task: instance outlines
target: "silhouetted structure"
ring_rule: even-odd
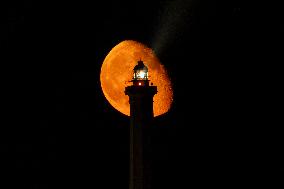
[[[125,88],[125,94],[129,96],[130,110],[130,172],[129,189],[151,189],[151,128],[153,117],[153,97],[157,92],[157,86],[149,86],[148,73],[148,69],[140,59],[134,69],[134,74],[132,82],[134,84]]]

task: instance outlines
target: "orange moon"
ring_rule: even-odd
[[[141,43],[134,41],[130,40],[126,40],[121,42],[112,49],[105,58],[102,65],[101,70],[100,77],[101,87],[104,95],[110,104],[117,110],[125,115],[129,116],[130,112],[129,97],[124,93],[125,87],[131,85],[131,81],[133,76],[133,69],[137,62],[141,59],[148,68],[148,72],[150,83],[152,82],[155,87],[156,85],[158,91],[153,100],[154,100],[153,106],[154,116],[158,116],[163,114],[167,112],[170,108],[173,100],[173,94],[172,85],[170,79],[164,66],[160,62],[158,58],[154,54],[153,50]]]

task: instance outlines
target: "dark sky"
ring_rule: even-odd
[[[4,116],[8,121],[1,126],[6,129],[2,136],[1,150],[6,158],[7,171],[12,179],[10,183],[11,189],[15,183],[19,189],[100,188],[128,188],[128,132],[129,120],[110,106],[102,94],[99,78],[101,64],[108,52],[118,43],[127,39],[136,40],[150,46],[158,40],[161,47],[159,58],[168,70],[173,83],[174,101],[172,108],[167,114],[156,119],[153,145],[155,150],[153,171],[155,188],[182,188],[225,187],[242,186],[248,180],[251,169],[248,165],[253,161],[249,155],[253,149],[249,140],[250,130],[245,120],[249,113],[249,105],[244,112],[244,101],[248,94],[242,85],[246,76],[246,65],[242,60],[245,56],[246,41],[249,37],[247,32],[241,4],[233,1],[222,3],[214,1],[178,1],[174,3],[167,1],[73,1],[39,1],[24,0],[1,3],[0,43],[2,52],[1,59],[3,91],[6,103]]]

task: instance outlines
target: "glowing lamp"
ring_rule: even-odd
[[[140,60],[136,66],[135,65],[133,72],[134,70],[133,81],[132,79],[133,85],[138,86],[147,86],[149,85],[148,74],[148,69],[144,64],[142,60]]]
[[[143,61],[139,60],[141,61],[138,61],[138,63],[134,68],[134,73],[133,80],[148,80],[148,68],[144,65]]]

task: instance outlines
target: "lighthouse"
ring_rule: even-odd
[[[125,94],[129,96],[130,110],[130,159],[129,182],[129,189],[152,189],[151,186],[151,130],[154,116],[153,111],[153,98],[157,91],[157,87],[155,86],[149,85],[148,74],[148,68],[144,64],[141,59],[134,68],[133,73],[132,85],[125,88]]]

